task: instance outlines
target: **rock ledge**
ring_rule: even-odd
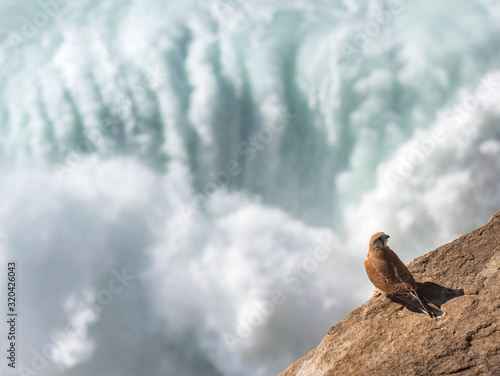
[[[347,315],[345,319],[332,327],[318,346],[283,372],[279,376],[387,375],[500,375],[500,335],[498,326],[500,315],[500,210],[482,227],[464,235],[449,244],[443,245],[410,263],[408,267],[419,283],[419,289],[447,314],[443,318],[431,319],[426,315],[413,312],[400,304],[385,297],[373,297],[364,304]]]

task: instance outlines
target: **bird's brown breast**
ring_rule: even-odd
[[[376,250],[370,249],[365,260],[364,265],[367,275],[371,282],[380,290],[389,293],[398,294],[409,293],[411,290],[416,288],[416,284],[414,278],[404,264],[394,252],[388,247],[386,247],[382,250]]]

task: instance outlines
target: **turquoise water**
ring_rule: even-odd
[[[371,287],[362,267],[369,237],[378,230],[391,234],[391,245],[406,262],[484,223],[500,206],[500,44],[499,7],[490,1],[403,1],[399,2],[317,1],[45,1],[4,2],[0,8],[0,97],[0,243],[2,263],[14,258],[20,266],[19,303],[23,313],[18,363],[43,375],[275,375],[316,345],[330,327],[370,296]],[[117,276],[124,269],[131,277],[122,286]]]

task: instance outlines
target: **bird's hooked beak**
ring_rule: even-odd
[[[388,240],[390,237],[389,235],[385,234],[384,245],[385,246],[387,246]]]
[[[387,246],[388,240],[390,237],[390,236],[386,234],[382,234],[375,240],[374,244],[376,249],[382,250],[383,248]]]

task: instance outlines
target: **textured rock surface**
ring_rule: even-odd
[[[363,375],[500,375],[500,335],[498,327],[500,316],[500,210],[490,220],[486,225],[434,250],[410,263],[408,267],[418,281],[423,282],[418,289],[447,314],[443,318],[432,319],[424,314],[412,312],[402,305],[383,296],[373,297],[363,305],[349,313],[345,319],[331,328],[318,346],[283,372],[280,376]]]

